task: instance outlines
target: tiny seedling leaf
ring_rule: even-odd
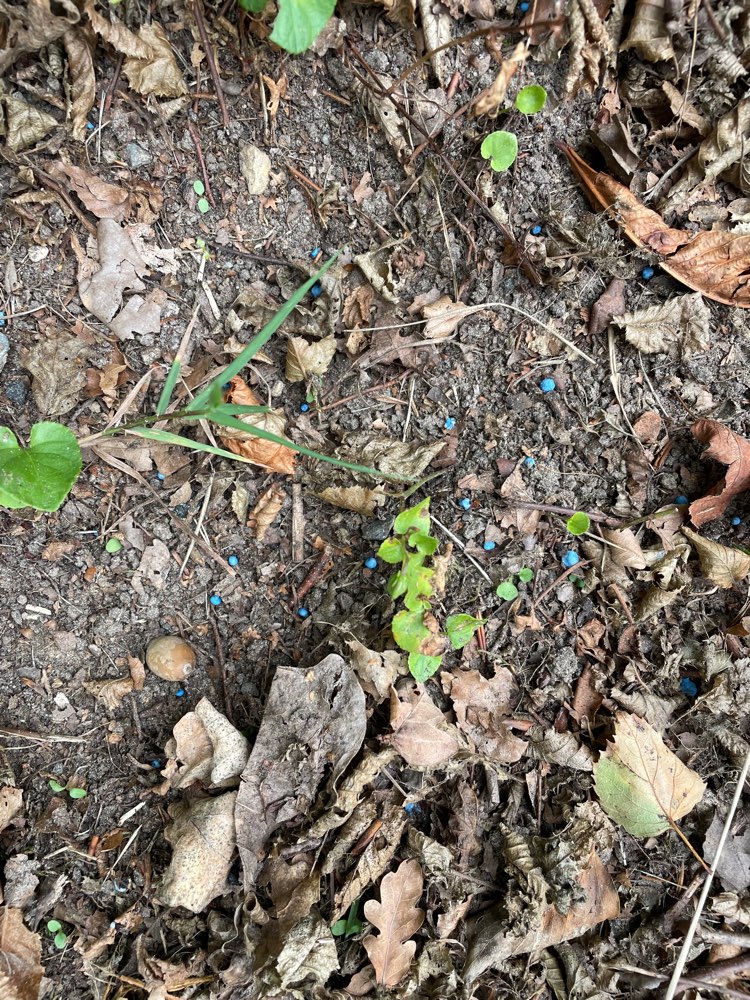
[[[41,511],[52,512],[58,509],[78,477],[82,462],[80,448],[74,434],[67,428],[54,422],[41,422],[32,426],[28,448],[21,448],[15,436],[9,428],[0,426],[0,505],[12,509],[17,509],[29,506]]]
[[[501,583],[496,589],[496,593],[499,598],[504,601],[510,601],[515,599],[518,595],[518,589],[512,581],[508,580]]]
[[[498,171],[503,171],[509,168],[516,159],[518,151],[518,142],[515,135],[502,129],[491,133],[483,140],[480,151],[483,158],[488,159],[493,170]]]
[[[197,195],[202,196],[205,192],[205,188],[203,182],[200,180],[195,180],[193,183],[193,190]]]
[[[335,0],[278,0],[279,11],[269,40],[291,53],[296,54],[307,50],[323,29],[334,11]]]
[[[567,530],[572,534],[576,536],[580,536],[589,531],[591,523],[589,515],[584,512],[578,511],[569,517],[566,523]]]
[[[405,554],[403,543],[400,539],[392,537],[382,542],[378,550],[378,557],[388,564],[397,564],[402,562]]]
[[[533,570],[528,567],[522,567],[517,574],[520,581],[524,583],[530,583],[534,576]]]
[[[47,922],[47,929],[50,933],[54,934],[62,929],[62,925],[57,919],[52,919]]]
[[[480,619],[468,614],[456,614],[448,617],[445,622],[445,631],[452,645],[456,649],[461,649],[470,641],[474,634],[486,621],[485,619]]]
[[[334,923],[331,927],[331,932],[333,936],[343,936],[346,934],[347,924],[347,919],[341,918]]]
[[[665,744],[657,732],[642,719],[629,713],[619,712],[616,717],[614,739],[594,766],[595,790],[606,813],[633,836],[646,838],[656,836],[665,831],[690,812],[703,796],[706,786],[698,774],[684,764]]]
[[[529,115],[537,113],[543,109],[546,103],[547,97],[547,92],[542,86],[536,85],[529,85],[522,88],[518,93],[515,100],[515,104],[517,109],[524,114]]]
[[[67,942],[67,935],[64,931],[59,931],[54,938],[54,944],[57,949],[62,950],[65,946]]]
[[[71,799],[84,799],[87,795],[87,790],[82,788],[71,788],[68,793]]]
[[[56,792],[61,792],[65,790],[65,786],[54,779],[51,779],[48,784],[51,789]]]
[[[106,542],[105,549],[106,552],[112,554],[119,552],[123,547],[123,543],[117,537],[112,537]]]
[[[210,210],[210,205],[208,201],[205,197],[200,197],[197,202],[197,207],[202,214],[207,214]]]

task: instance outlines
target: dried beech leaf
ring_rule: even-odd
[[[84,9],[93,29],[99,36],[119,53],[127,57],[146,59],[150,53],[149,46],[114,16],[109,19],[102,16],[96,9],[95,0],[85,0]]]
[[[28,930],[23,923],[23,912],[19,909],[0,905],[0,954],[3,958],[0,962],[0,996],[5,1000],[38,1000],[41,982],[44,971],[40,963],[41,953],[41,940],[39,935]]]
[[[23,793],[22,789],[7,786],[5,787],[0,787],[0,833],[4,830],[12,820],[22,812],[23,808]],[[3,950],[0,946],[0,952]]]
[[[131,676],[121,678],[107,679],[99,681],[83,681],[83,688],[94,696],[97,700],[101,701],[107,711],[112,713],[120,706],[125,696],[132,692],[134,688],[134,683]]]
[[[639,542],[632,529],[609,529],[601,527],[601,533],[605,540],[610,543],[607,549],[608,555],[615,564],[623,568],[642,569],[646,568],[646,561]]]
[[[328,487],[316,495],[322,500],[333,505],[356,512],[369,517],[374,515],[376,506],[384,503],[387,495],[380,489],[367,489],[363,487],[356,486],[352,487]]]
[[[198,703],[194,711],[187,713],[174,725],[172,740],[167,743],[167,753],[182,764],[171,780],[172,787],[185,788],[197,781],[201,781],[213,787],[223,787],[237,783],[247,761],[248,753],[248,741],[204,696]]]
[[[387,19],[405,29],[410,29],[414,24],[416,5],[416,0],[378,0],[383,6],[386,12]]]
[[[459,743],[457,731],[445,719],[426,691],[420,686],[407,691],[405,700],[401,700],[395,689],[391,690],[390,722],[393,732],[390,743],[411,767],[436,767],[458,753]]]
[[[104,181],[82,168],[61,161],[50,167],[51,175],[65,183],[66,179],[72,189],[78,196],[86,208],[99,218],[106,218],[121,222],[126,218],[130,210],[130,197],[128,192],[117,185]]]
[[[687,815],[702,798],[706,787],[698,774],[684,764],[665,744],[657,732],[640,717],[619,711],[616,716],[614,740],[602,754],[594,768],[595,787],[601,806],[612,819],[635,837],[654,837],[674,826],[676,821]]]
[[[710,445],[703,455],[727,466],[726,476],[714,486],[710,494],[691,503],[689,509],[691,521],[697,527],[716,519],[724,514],[734,497],[750,489],[750,441],[740,436],[718,421],[708,420],[700,420],[693,425],[692,432],[701,443]]]
[[[219,434],[222,446],[233,452],[258,465],[284,474],[293,474],[296,454],[290,448],[235,429],[222,427]],[[286,419],[282,410],[275,410],[264,414],[248,414],[239,418],[244,423],[283,437],[286,433]],[[261,405],[260,401],[251,389],[239,376],[235,376],[226,395],[227,402],[243,405]]]
[[[591,772],[594,768],[592,752],[587,746],[581,743],[573,732],[559,732],[553,728],[545,729],[540,726],[535,726],[529,733],[529,740],[527,752],[529,757],[542,760],[576,770]]]
[[[396,986],[407,973],[416,951],[416,942],[409,940],[423,923],[425,912],[415,906],[422,893],[423,881],[421,866],[416,860],[403,861],[397,871],[386,874],[380,884],[380,901],[368,900],[364,906],[364,915],[381,933],[377,936],[370,934],[362,942],[375,971],[377,984],[389,988]]]
[[[606,174],[594,171],[574,150],[562,143],[561,147],[595,207],[607,211],[633,243],[661,256],[660,266],[680,282],[711,299],[728,305],[746,308],[750,307],[750,236],[717,230],[695,233],[669,228],[657,213],[645,207],[629,189]]]
[[[694,546],[698,554],[703,575],[722,589],[728,589],[747,577],[750,572],[750,556],[741,550],[725,546],[705,538],[683,526],[682,531]]]
[[[153,96],[176,98],[188,93],[187,86],[171,46],[161,25],[155,22],[141,26],[138,33],[139,40],[147,46],[148,54],[143,58],[134,57],[125,59],[123,71],[132,89],[144,96]]]
[[[387,650],[379,652],[370,649],[355,639],[347,643],[352,653],[351,664],[365,692],[382,701],[388,696],[399,675],[405,675],[408,671],[405,666],[404,658],[398,650]]]
[[[73,137],[79,141],[84,139],[87,134],[87,119],[96,98],[96,82],[93,57],[96,40],[92,32],[80,26],[65,33],[63,41],[68,64],[70,99],[69,115]]]
[[[493,761],[505,764],[517,762],[526,752],[526,743],[514,735],[503,721],[511,715],[513,694],[517,690],[511,673],[507,668],[497,667],[493,679],[487,679],[476,670],[460,671],[454,673],[442,672],[441,677],[443,688],[452,700],[458,727],[473,741],[478,753]]]
[[[672,61],[675,55],[667,26],[667,17],[665,9],[665,0],[637,0],[636,6],[627,38],[621,47],[621,52],[635,48],[640,56],[649,62]]]
[[[625,329],[625,336],[629,343],[644,353],[663,352],[678,360],[710,349],[711,314],[701,294],[693,293],[671,298],[661,304],[613,317],[614,322]]]
[[[41,414],[48,416],[56,416],[66,413],[75,406],[86,383],[86,375],[84,364],[89,352],[87,345],[77,338],[62,333],[45,341],[36,342],[28,351],[24,365],[33,375],[32,390],[34,400]]]
[[[527,55],[527,47],[525,42],[519,42],[509,56],[503,60],[497,76],[491,85],[479,94],[473,106],[472,111],[478,117],[484,114],[494,118],[503,107],[510,81],[518,69],[523,65]]]
[[[253,531],[254,537],[259,541],[263,541],[270,527],[283,506],[285,494],[281,487],[274,484],[260,496],[248,519],[248,525]]]
[[[1,95],[0,99],[4,107],[6,116],[5,131],[5,143],[12,152],[18,152],[33,146],[59,125],[55,118],[33,106],[17,95]]]
[[[336,339],[332,334],[314,343],[310,343],[301,337],[289,337],[286,361],[286,378],[293,383],[306,381],[312,376],[325,374],[331,363],[336,351]]]
[[[0,1],[0,15],[4,44],[0,51],[0,75],[4,74],[9,67],[20,57],[28,53],[36,52],[62,37],[66,31],[80,21],[80,14],[73,0],[59,0],[55,5],[55,13],[53,13],[51,0],[27,0],[22,4],[12,4],[4,0]]]

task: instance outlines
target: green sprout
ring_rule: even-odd
[[[576,537],[584,534],[590,530],[591,522],[589,515],[582,511],[578,511],[569,517],[566,523],[567,530]]]
[[[524,583],[529,583],[533,579],[534,575],[533,571],[528,567],[523,567],[517,574],[520,581]]]
[[[507,170],[516,160],[518,153],[518,140],[514,134],[505,130],[497,130],[487,135],[481,144],[480,151],[483,158],[489,160],[492,169],[499,172]],[[529,85],[522,88],[516,96],[515,103],[516,108],[525,115],[531,115],[537,113],[546,105],[547,93],[545,89],[538,85]]]
[[[65,946],[69,937],[62,928],[62,924],[57,919],[51,919],[46,924],[47,930],[54,935],[53,941],[56,948],[62,950]]]
[[[336,0],[278,0],[278,11],[269,40],[292,54],[298,54],[309,48],[326,25],[333,12]],[[261,13],[267,5],[267,0],[238,0],[239,6],[244,10],[255,15]]]
[[[518,93],[515,100],[515,104],[517,109],[524,114],[529,115],[536,114],[544,108],[547,100],[547,92],[542,86],[536,85],[529,85],[522,88]]]
[[[121,540],[115,537],[112,537],[106,542],[105,547],[105,552],[112,554],[119,552],[123,548],[123,544]]]
[[[63,792],[67,790],[71,799],[84,799],[88,794],[86,789],[78,787],[73,787],[69,788],[52,778],[48,783],[50,788],[57,793]]]
[[[499,598],[504,601],[513,601],[518,595],[518,589],[510,579],[501,583],[496,589],[496,593]]]
[[[355,900],[352,904],[347,914],[342,918],[336,921],[331,927],[331,933],[335,936],[351,937],[361,932],[362,928],[362,924],[358,917],[359,900]]]

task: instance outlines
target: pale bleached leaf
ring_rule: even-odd
[[[703,575],[722,589],[728,589],[746,578],[750,572],[750,555],[739,549],[728,547],[703,537],[683,526],[682,532],[691,542],[695,548],[698,555]]]

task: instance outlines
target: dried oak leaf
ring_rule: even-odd
[[[701,294],[694,293],[674,297],[660,304],[613,317],[613,322],[625,329],[625,338],[642,353],[665,353],[677,360],[710,349],[711,314]]]
[[[625,292],[626,283],[623,279],[613,278],[607,288],[591,306],[588,328],[589,335],[595,336],[603,332],[612,320],[613,316],[621,314],[625,311]]]
[[[615,721],[614,740],[602,754],[594,767],[595,789],[602,807],[613,820],[634,836],[646,838],[656,836],[674,826],[676,821],[687,815],[702,798],[706,787],[698,774],[687,766],[667,747],[658,733],[640,717],[626,712],[618,712]]]
[[[97,228],[97,250],[100,267],[92,273],[79,272],[79,292],[83,303],[92,314],[109,325],[122,305],[124,291],[145,291],[145,285],[140,279],[148,270],[144,260],[135,247],[127,232],[111,219],[101,219]]]
[[[4,830],[12,820],[22,812],[23,808],[23,791],[17,788],[8,786],[0,787],[0,833]]]
[[[425,689],[418,685],[407,691],[403,701],[395,689],[391,689],[390,723],[393,733],[389,741],[410,767],[437,767],[455,755],[460,747],[457,729],[445,720],[437,706],[433,703]]]
[[[687,528],[683,527],[682,532],[693,544],[698,554],[703,575],[722,589],[728,589],[747,577],[750,572],[750,555],[739,549],[728,547],[714,541],[704,538]]]
[[[50,167],[49,172],[57,179],[68,182],[86,208],[99,218],[106,218],[121,222],[126,218],[130,211],[130,196],[128,192],[117,185],[106,182],[84,169],[68,163],[58,162]]]
[[[295,453],[287,446],[255,436],[251,433],[223,427],[219,436],[223,447],[257,465],[283,474],[293,474],[295,461]],[[286,427],[286,420],[282,410],[273,410],[263,414],[248,414],[241,417],[242,422],[281,437],[285,437]],[[260,400],[240,376],[235,376],[231,381],[226,397],[227,402],[243,405],[261,405]]]
[[[750,236],[723,231],[704,231],[696,234],[668,227],[659,214],[645,207],[629,189],[608,175],[594,170],[568,145],[560,145],[595,208],[606,210],[632,242],[659,255],[662,269],[687,286],[713,300],[737,307],[750,308]]]
[[[476,670],[465,670],[454,673],[444,672],[440,676],[443,688],[452,700],[458,726],[474,743],[479,753],[495,762],[509,764],[520,760],[526,750],[526,743],[514,735],[503,721],[511,715],[512,697],[516,689],[511,672],[505,668],[498,667],[492,679],[486,678]]]
[[[693,425],[692,430],[695,437],[703,444],[709,444],[709,448],[704,452],[704,456],[724,464],[727,468],[724,478],[717,483],[708,495],[691,503],[689,509],[690,518],[695,527],[699,527],[723,515],[734,497],[750,489],[750,441],[740,436],[718,421],[708,420],[700,420]]]
[[[381,933],[377,936],[370,934],[363,941],[363,945],[375,970],[377,985],[391,988],[397,985],[407,973],[416,951],[416,942],[409,940],[423,923],[425,912],[415,906],[422,893],[423,879],[421,867],[416,860],[403,861],[397,871],[386,874],[380,883],[380,901],[368,900],[364,906],[364,915]]]
[[[19,909],[0,905],[0,996],[5,1000],[37,1000],[44,971],[40,963],[41,953],[41,940],[39,935],[28,930],[23,923],[23,912]]]
[[[403,657],[398,650],[387,650],[380,652],[370,649],[355,639],[347,642],[352,654],[352,665],[365,692],[380,701],[384,700],[389,694],[399,675],[403,675],[407,672]]]
[[[286,378],[293,383],[305,381],[312,376],[325,374],[329,367],[336,352],[336,338],[332,335],[323,338],[315,343],[311,343],[301,337],[289,337],[286,361]]]
[[[279,485],[274,484],[265,491],[259,498],[248,519],[248,525],[252,530],[255,537],[258,541],[263,541],[270,527],[282,508],[285,498],[285,493]]]

